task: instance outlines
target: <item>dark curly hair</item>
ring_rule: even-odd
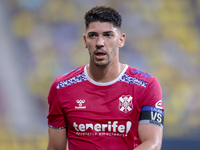
[[[107,22],[112,23],[114,27],[116,27],[121,28],[122,18],[118,11],[115,9],[110,7],[104,6],[97,6],[93,8],[86,13],[84,18],[85,20],[85,27],[87,31],[88,28],[90,23],[95,22]]]

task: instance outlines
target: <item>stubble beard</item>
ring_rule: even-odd
[[[99,67],[105,67],[109,65],[110,63],[110,61],[104,62],[99,62],[93,61],[96,66]]]
[[[95,65],[98,67],[99,67],[103,68],[107,66],[111,63],[112,59],[111,61],[112,58],[109,56],[112,56],[114,58],[116,55],[116,48],[118,44],[117,42],[115,49],[114,47],[113,49],[109,54],[105,51],[104,51],[107,56],[106,60],[95,60],[95,50],[92,54],[89,47],[88,49],[90,57],[90,58],[94,64]]]
[[[95,57],[95,52],[91,53],[90,49],[89,51],[90,59],[91,59],[95,66],[100,67],[104,67],[108,66],[111,62],[110,58],[109,60],[109,56],[106,51],[106,53],[105,53],[107,56],[106,61],[105,59],[103,60],[96,60]]]
[[[95,56],[94,55],[92,56],[92,60],[93,62],[97,67],[105,67],[108,66],[112,62],[109,60],[109,57],[107,58],[107,60],[95,60]],[[107,55],[108,56],[108,55]]]

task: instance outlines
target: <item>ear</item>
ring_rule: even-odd
[[[83,34],[84,46],[85,48],[89,48],[87,46],[86,38],[86,36],[87,35]]]
[[[122,48],[124,46],[125,42],[126,35],[123,33],[120,35],[119,44],[119,48]]]

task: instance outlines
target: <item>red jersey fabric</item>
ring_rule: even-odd
[[[123,150],[131,150],[138,146],[141,143],[138,134],[138,125],[142,106],[149,106],[159,108],[163,110],[161,101],[162,97],[161,90],[158,80],[154,77],[133,67],[126,65],[126,66],[122,73],[113,81],[106,83],[100,83],[96,82],[89,77],[86,70],[86,66],[80,67],[70,72],[55,79],[51,87],[48,98],[49,108],[48,123],[50,127],[58,129],[67,127],[67,131],[68,146],[69,150]]]

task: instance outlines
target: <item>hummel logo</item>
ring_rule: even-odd
[[[82,106],[83,103],[85,103],[85,100],[76,100],[76,101],[79,105],[80,106],[75,106],[76,109],[85,109],[86,107],[87,106]]]

